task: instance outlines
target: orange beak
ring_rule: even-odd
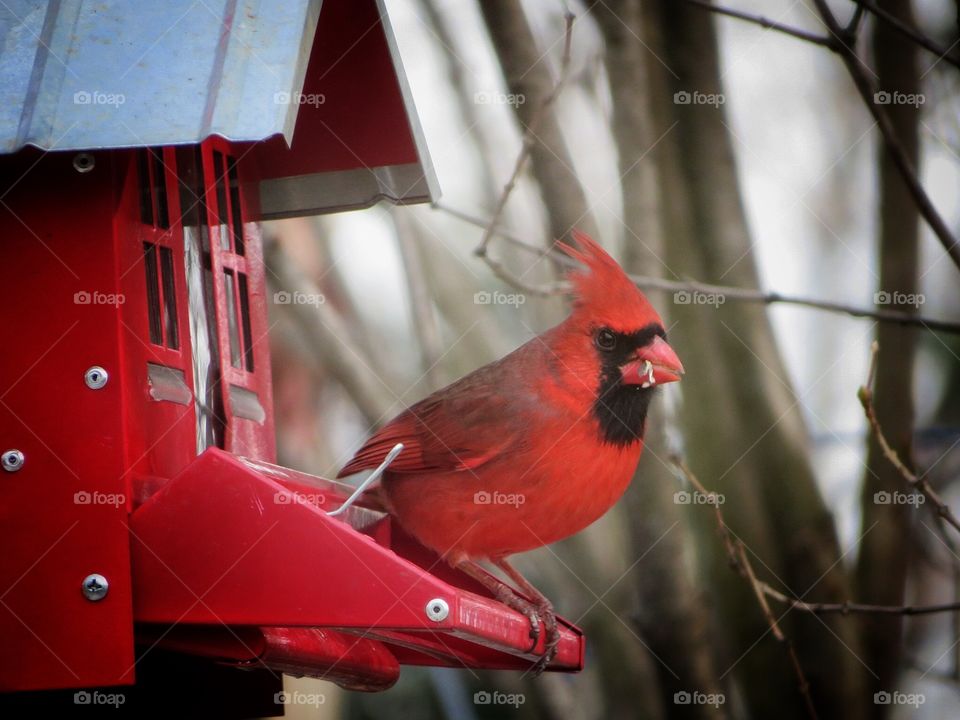
[[[630,385],[639,385],[645,388],[672,382],[679,381],[684,371],[681,361],[667,342],[658,336],[649,344],[637,350],[633,360],[621,367],[622,383]]]

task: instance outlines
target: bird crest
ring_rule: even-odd
[[[574,297],[574,312],[588,313],[591,318],[618,330],[631,332],[652,322],[661,322],[659,316],[647,299],[626,274],[614,258],[609,255],[598,243],[586,234],[575,230],[573,235],[577,248],[562,242],[556,243],[562,251],[585,267],[571,269],[567,274],[567,279],[571,283]]]

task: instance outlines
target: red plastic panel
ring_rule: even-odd
[[[324,0],[304,83],[304,100],[317,99],[300,105],[291,148],[280,135],[257,145],[247,160],[259,166],[253,172],[264,178],[295,176],[321,172],[412,163],[418,162],[417,151],[397,77],[375,0]]]
[[[227,168],[245,152],[220,138],[212,138],[202,144],[204,178],[206,185],[205,204],[207,211],[216,301],[223,405],[227,430],[226,449],[234,453],[270,461],[276,459],[265,273],[259,224],[245,221],[250,215],[251,185],[243,186],[243,165],[238,165],[239,185],[237,194],[229,192],[231,181]],[[241,394],[262,411],[261,419],[237,407]],[[244,329],[243,315],[248,315],[249,327]],[[242,248],[237,242],[236,234],[242,236]],[[228,191],[218,189],[218,183]]]
[[[196,424],[188,304],[184,271],[184,246],[176,163],[172,148],[112,152],[118,171],[118,197],[114,224],[117,252],[116,261],[119,286],[125,297],[120,316],[119,339],[122,348],[127,478],[145,475],[170,478],[184,468],[196,455]],[[188,397],[185,403],[160,398],[148,379],[148,363],[181,377]],[[155,307],[153,315],[159,326],[159,337],[152,337],[147,283],[152,281]],[[164,270],[165,256],[169,258],[169,268]]]
[[[110,153],[96,153],[94,169],[81,174],[72,165],[74,155],[29,151],[0,159],[0,264],[5,270],[0,289],[0,305],[4,306],[3,350],[0,354],[0,452],[14,447],[24,452],[25,464],[17,473],[0,472],[0,639],[0,690],[20,690],[130,683],[133,679],[133,639],[126,516],[129,493],[125,477],[122,377],[120,303],[114,240],[114,189]],[[110,589],[103,601],[91,602],[81,594],[81,581],[92,572],[106,576]],[[84,383],[85,370],[97,364],[111,376],[103,389],[92,390]]]
[[[299,496],[303,481],[290,487],[278,481],[278,472],[256,470],[256,466],[212,448],[132,514],[131,522],[134,532],[133,554],[136,620],[143,622],[300,626],[406,631],[414,643],[417,634],[442,632],[516,656],[530,658],[529,623],[525,617],[492,600],[447,583],[320,509],[313,498]],[[565,625],[555,668],[578,669],[582,666],[583,639],[576,629]],[[426,618],[427,603],[438,598],[447,603],[450,615],[438,623]]]

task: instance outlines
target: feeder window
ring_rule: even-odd
[[[170,228],[168,201],[165,180],[165,167],[163,162],[161,149],[150,148],[138,151],[137,158],[141,223],[165,230]]]
[[[152,343],[176,350],[180,348],[172,249],[167,247],[144,241],[144,263],[146,278],[148,323],[150,339]]]

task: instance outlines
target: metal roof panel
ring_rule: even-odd
[[[278,4],[253,0],[167,0],[158,3],[111,0],[6,0],[0,8],[0,152],[11,153],[28,144],[51,150],[194,143],[215,133],[237,141],[257,141],[280,133],[290,142],[299,106],[288,101],[302,86],[320,9],[320,0],[286,0]]]

